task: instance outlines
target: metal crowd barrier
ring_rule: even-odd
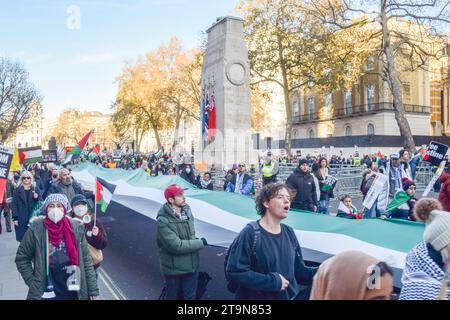
[[[364,166],[357,166],[345,164],[340,165],[330,165],[329,173],[337,179],[337,183],[334,190],[335,196],[340,196],[346,194],[356,197],[361,196],[360,187],[362,180],[362,174],[366,167]],[[428,163],[420,163],[416,171],[417,191],[423,191],[431,180],[434,174],[433,169]],[[214,190],[224,191],[225,173],[227,172],[220,170],[212,173],[212,177],[214,188]],[[285,165],[280,165],[280,169],[277,178],[279,182],[285,182],[291,173],[292,174],[296,168],[296,164],[289,164]],[[254,180],[254,186],[256,195],[262,187],[262,177],[259,171],[255,173],[249,173]],[[197,173],[202,175],[202,172]]]

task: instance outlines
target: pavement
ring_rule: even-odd
[[[17,270],[15,263],[15,257],[19,244],[15,238],[15,232],[6,232],[5,221],[2,213],[1,220],[3,231],[0,235],[0,300],[25,300],[28,292],[28,288],[24,282],[20,274]],[[99,300],[119,300],[120,296],[115,291],[113,282],[109,279],[109,275],[104,270],[100,270],[98,283],[100,292]]]

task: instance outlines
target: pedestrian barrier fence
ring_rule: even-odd
[[[337,181],[334,191],[337,196],[348,194],[353,197],[362,197],[360,189],[363,171],[367,169],[365,166],[357,166],[345,164],[340,165],[330,165],[329,170],[329,174],[335,177]],[[421,162],[417,168],[415,178],[418,192],[424,191],[429,182],[432,180],[434,174],[433,167],[425,162]],[[277,177],[278,182],[285,182],[289,176],[298,167],[293,164],[288,164],[286,165],[280,165]],[[223,190],[225,182],[225,171],[217,171],[212,174],[213,184],[215,190]],[[260,172],[249,173],[255,181],[254,189],[257,194],[262,186],[262,176]]]

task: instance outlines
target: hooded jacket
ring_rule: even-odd
[[[450,173],[445,172],[441,175],[440,179],[441,183],[442,183],[441,188],[439,195],[439,200],[442,205],[444,210],[446,211],[450,211]]]
[[[198,251],[204,247],[203,241],[195,237],[194,219],[189,206],[185,205],[182,209],[186,218],[184,220],[177,217],[170,204],[166,203],[159,211],[157,217],[157,244],[159,251],[161,272],[165,275],[179,275],[198,271],[199,263],[199,255]]]
[[[28,300],[41,300],[45,287],[45,279],[46,275],[45,266],[45,261],[46,257],[45,248],[46,235],[44,223],[45,216],[40,216],[33,219],[18,249],[15,260],[17,268],[29,289],[27,297]],[[79,259],[80,277],[80,290],[77,297],[81,300],[88,300],[90,296],[99,296],[99,291],[95,274],[84,233],[83,226],[79,222],[69,218],[77,240],[77,246]]]
[[[226,192],[235,192],[238,176],[240,177],[238,178],[242,177],[242,183],[240,189],[240,194],[244,195],[248,195],[251,193],[253,185],[253,181],[251,177],[251,176],[246,173],[241,173],[243,174],[233,174],[231,181],[227,184]]]
[[[296,208],[300,209],[305,208],[312,209],[313,206],[317,206],[318,202],[315,183],[312,175],[308,172],[304,173],[297,168],[287,179],[286,184],[295,190],[296,190],[296,194],[291,206],[292,208]]]

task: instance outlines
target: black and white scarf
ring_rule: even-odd
[[[406,258],[406,263],[402,277],[402,284],[403,284],[399,299],[402,300],[434,300],[438,299],[441,287],[442,281],[444,277],[444,272],[429,255],[426,244],[425,242],[421,242],[409,252]],[[450,300],[450,292],[447,292],[447,299]]]
[[[212,181],[213,180],[210,180],[207,182],[202,179],[200,181],[202,189],[207,189],[210,184]]]

